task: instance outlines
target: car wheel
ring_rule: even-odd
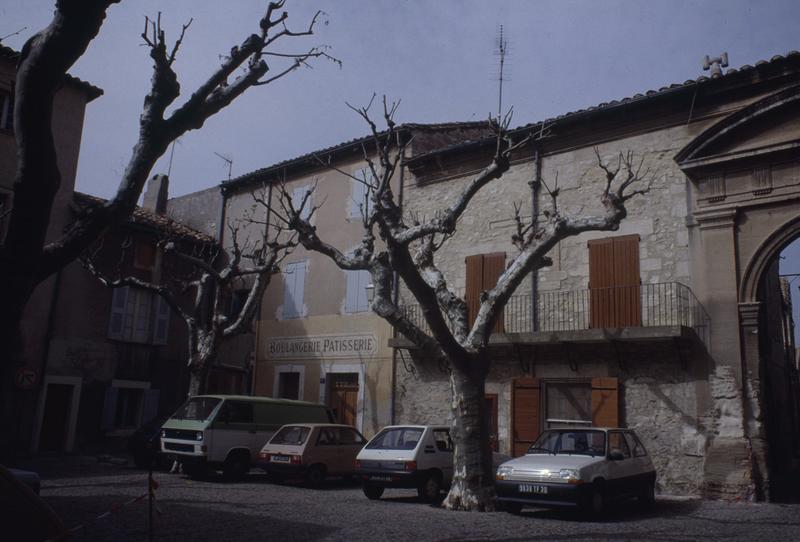
[[[384,487],[378,485],[370,484],[365,484],[362,489],[364,494],[368,499],[373,500],[377,500],[381,497],[384,492]]]
[[[585,515],[595,518],[600,516],[606,507],[604,489],[602,485],[598,483],[594,483],[590,488],[586,495],[585,495],[582,508]]]
[[[655,502],[655,488],[653,480],[647,480],[642,489],[638,497],[638,501],[643,507],[648,508],[652,507]]]
[[[425,480],[422,485],[417,488],[418,496],[422,499],[429,502],[437,502],[440,498],[442,486],[441,485],[440,476],[436,474],[430,474]]]
[[[306,485],[314,487],[319,486],[325,479],[326,475],[324,467],[320,465],[312,465],[307,471],[305,475],[305,481]]]
[[[223,475],[227,480],[232,481],[240,480],[249,470],[249,459],[242,454],[231,454],[226,460],[223,466]]]
[[[500,509],[514,515],[520,515],[523,507],[522,503],[514,502],[500,502]]]

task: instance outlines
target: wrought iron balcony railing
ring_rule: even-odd
[[[511,297],[504,310],[502,320],[496,325],[496,331],[510,333],[572,331],[602,328],[673,326],[683,326],[692,328],[704,344],[709,348],[710,334],[710,318],[689,287],[679,282],[661,283],[567,291],[556,291],[540,292],[534,304],[531,294],[522,294]],[[430,331],[417,304],[403,304],[402,308],[407,317],[423,330]]]

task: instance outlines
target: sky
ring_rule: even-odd
[[[702,58],[727,52],[731,68],[800,49],[800,0],[789,0],[287,0],[288,24],[294,30],[304,29],[318,9],[324,12],[314,36],[284,41],[275,51],[299,53],[315,45],[326,45],[343,66],[321,59],[273,84],[252,89],[196,131],[185,134],[175,146],[170,168],[169,151],[157,164],[153,173],[170,173],[170,194],[176,196],[215,186],[228,177],[228,164],[215,153],[232,158],[232,177],[367,134],[367,126],[345,104],[366,105],[374,93],[401,101],[397,121],[422,123],[481,120],[496,112],[498,92],[497,36],[501,24],[508,42],[503,103],[514,108],[514,125],[524,124],[702,76]],[[125,0],[109,9],[105,25],[71,73],[105,90],[105,94],[87,107],[77,178],[77,189],[103,197],[113,196],[137,137],[138,119],[149,84],[152,64],[140,37],[145,17],[160,14],[169,40],[177,38],[182,24],[193,18],[175,66],[185,97],[214,70],[221,56],[255,30],[266,5],[266,0]],[[0,38],[26,28],[1,43],[19,50],[30,35],[46,25],[52,15],[54,0],[3,0],[0,6]],[[800,244],[787,248],[780,272],[800,273]],[[800,322],[800,299],[795,300],[796,321]],[[792,289],[799,292],[800,279],[794,279]],[[280,63],[270,63],[275,74]]]

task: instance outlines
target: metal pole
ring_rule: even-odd
[[[153,519],[154,498],[153,489],[153,460],[152,456],[149,462],[148,481],[148,520],[149,524],[148,529],[148,538],[149,542],[153,542],[154,538]]]

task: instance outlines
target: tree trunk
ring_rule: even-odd
[[[488,365],[485,355],[477,356],[463,364],[455,364],[450,374],[451,387],[452,433],[454,445],[454,473],[451,488],[443,504],[446,509],[454,510],[493,511],[495,506],[494,474],[484,397],[484,391]]]
[[[192,346],[197,348],[193,363],[189,365],[190,373],[188,396],[201,395],[207,393],[208,380],[211,370],[215,364],[219,347],[219,343],[214,332],[204,333],[198,330],[197,339],[197,344]]]

